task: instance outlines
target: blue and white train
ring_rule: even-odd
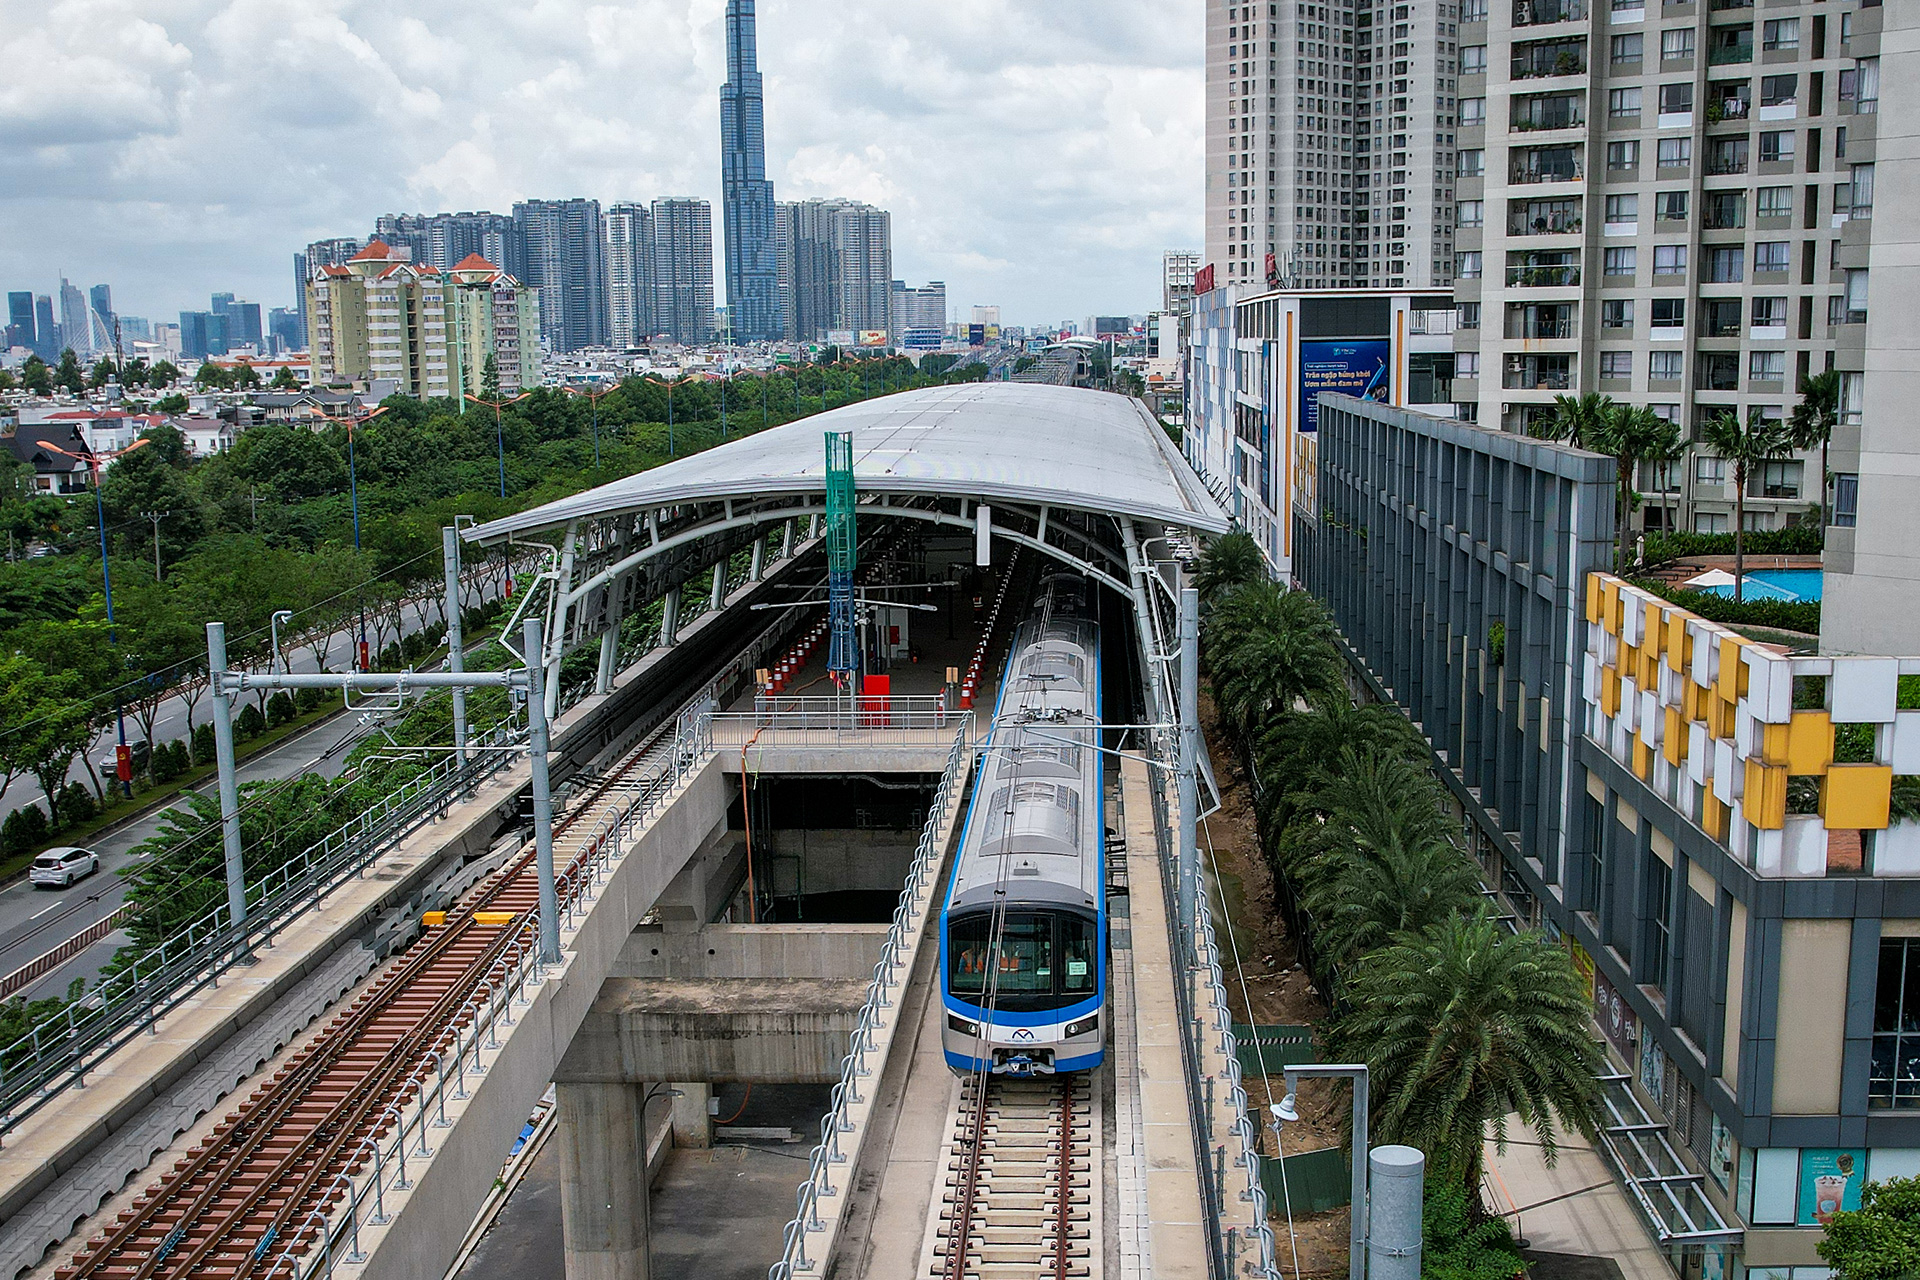
[[[1104,1057],[1103,1013],[1108,984],[1099,640],[1084,578],[1059,570],[1040,582],[1033,616],[1015,631],[995,706],[995,723],[980,767],[940,921],[944,1053],[948,1067],[961,1074],[1041,1075],[1093,1069]]]

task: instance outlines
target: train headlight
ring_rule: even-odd
[[[961,1035],[969,1037],[977,1037],[982,1029],[979,1023],[950,1013],[947,1021],[949,1029]]]
[[[1097,1013],[1067,1024],[1064,1029],[1064,1037],[1069,1039],[1096,1031],[1099,1026],[1099,1017]]]

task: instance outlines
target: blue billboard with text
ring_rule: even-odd
[[[1385,401],[1389,394],[1391,350],[1390,339],[1303,341],[1300,345],[1300,430],[1304,433],[1316,433],[1318,396],[1322,392],[1342,393],[1365,399]]]

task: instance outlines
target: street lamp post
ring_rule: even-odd
[[[1368,1115],[1369,1069],[1365,1064],[1288,1065],[1284,1072],[1287,1092],[1279,1103],[1271,1104],[1277,1151],[1280,1124],[1297,1120],[1297,1091],[1299,1078],[1305,1077],[1349,1079],[1352,1083],[1352,1134],[1349,1280],[1365,1280],[1366,1270],[1368,1163]]]
[[[335,417],[316,410],[311,415],[345,428],[349,447],[350,500],[355,556],[361,552],[361,528],[357,498],[357,471],[354,429],[387,411],[383,406],[363,415]],[[364,602],[364,593],[357,593],[358,615],[358,632],[357,655],[359,667],[362,671],[370,670]]]
[[[592,429],[594,456],[594,467],[597,472],[601,466],[600,438],[598,431],[598,404],[601,399],[619,389],[617,385],[597,391],[569,386],[564,389],[572,394],[587,396],[592,406]]]
[[[153,526],[155,574],[156,583],[160,582],[162,577],[160,540],[159,533],[160,523],[171,516],[172,512],[168,511],[143,511],[143,517],[149,520]]]
[[[146,445],[149,441],[144,437],[134,441],[123,449],[102,454],[89,450],[86,454],[73,453],[43,441],[42,447],[87,463],[95,498],[102,562],[104,597],[111,645],[118,645],[112,596],[107,534],[101,486],[101,469],[103,465]],[[131,759],[127,741],[123,703],[116,685],[115,700],[117,735],[116,769],[125,797],[132,798],[131,773]],[[50,811],[57,804],[57,797],[50,794],[48,800]]]
[[[527,397],[531,392],[522,392],[521,394],[507,399],[486,399],[471,393],[464,393],[467,400],[494,408],[496,416],[496,435],[499,477],[499,496],[503,499],[507,496],[504,460],[504,441],[502,411],[504,407]]]

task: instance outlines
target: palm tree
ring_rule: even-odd
[[[1831,520],[1828,453],[1832,431],[1838,420],[1838,405],[1840,389],[1840,374],[1833,369],[1801,379],[1800,400],[1788,417],[1788,430],[1792,447],[1797,450],[1819,449],[1821,466],[1820,505],[1823,529]]]
[[[1397,758],[1424,767],[1430,758],[1426,743],[1398,707],[1377,703],[1356,706],[1345,700],[1331,700],[1310,714],[1285,717],[1266,726],[1254,736],[1251,753],[1255,775],[1259,782],[1258,814],[1263,829],[1279,836],[1292,821],[1297,810],[1310,804],[1313,793],[1337,776],[1344,754]]]
[[[1504,1151],[1509,1113],[1531,1129],[1549,1166],[1555,1162],[1563,1131],[1594,1135],[1601,1054],[1591,1028],[1591,998],[1566,953],[1536,932],[1507,934],[1485,912],[1451,917],[1427,933],[1372,953],[1354,966],[1346,987],[1353,1009],[1334,1026],[1330,1049],[1338,1060],[1368,1063],[1377,1141],[1406,1143],[1426,1151],[1436,1179],[1455,1178],[1473,1192],[1481,1176],[1483,1138],[1490,1130]]]
[[[1221,713],[1241,743],[1247,742],[1263,723],[1291,713],[1299,700],[1320,703],[1344,694],[1343,669],[1333,642],[1333,625],[1322,608],[1309,594],[1262,581],[1243,586],[1226,594],[1209,614],[1202,641]]]
[[[1764,417],[1759,406],[1750,406],[1744,422],[1730,410],[1723,410],[1700,425],[1700,439],[1721,457],[1733,463],[1735,472],[1735,571],[1734,598],[1736,602],[1743,600],[1744,572],[1744,507],[1750,473],[1754,467],[1788,454],[1793,448],[1785,423]]]
[[[1299,869],[1302,900],[1314,922],[1316,952],[1334,966],[1475,909],[1482,900],[1478,870],[1455,843],[1432,778],[1423,768],[1396,758],[1345,754],[1339,778],[1316,798],[1325,808],[1325,820],[1312,826],[1294,852],[1310,856]]]
[[[1667,463],[1682,457],[1686,449],[1677,425],[1660,417],[1650,408],[1617,404],[1607,396],[1589,393],[1576,398],[1564,395],[1556,397],[1553,416],[1539,429],[1540,437],[1563,441],[1613,458],[1616,466],[1616,571],[1624,571],[1630,518],[1639,498],[1634,489],[1634,472],[1640,463]]]
[[[1193,574],[1193,582],[1203,606],[1209,606],[1222,594],[1240,586],[1265,579],[1267,575],[1264,557],[1257,543],[1249,533],[1237,531],[1213,540],[1199,558]]]

